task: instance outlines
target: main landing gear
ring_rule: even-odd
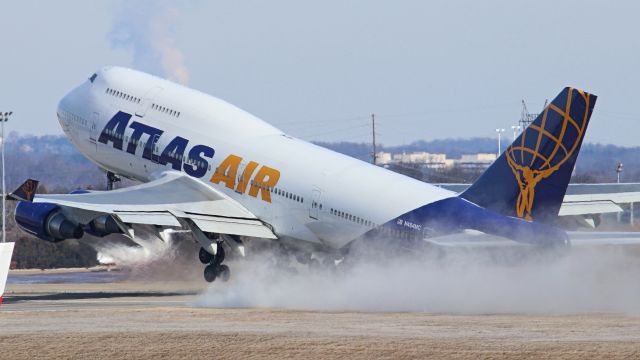
[[[215,255],[211,254],[203,248],[200,248],[199,253],[199,259],[202,263],[206,265],[204,272],[204,277],[207,282],[212,282],[218,278],[224,282],[228,281],[230,277],[230,268],[226,265],[222,264],[225,258],[225,251],[221,244],[222,243],[217,243],[217,250]]]

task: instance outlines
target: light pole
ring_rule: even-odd
[[[1,142],[2,170],[2,233],[2,243],[6,242],[6,197],[5,174],[5,154],[4,149],[5,145],[4,128],[4,124],[9,120],[9,116],[12,115],[12,111],[1,113],[0,111],[1,131]]]
[[[520,125],[512,125],[511,128],[513,132],[513,140],[515,141],[517,133],[518,132],[520,131],[521,127]]]
[[[620,183],[620,174],[623,170],[623,164],[620,162],[619,162],[616,167],[617,179],[617,183]]]
[[[506,130],[504,129],[499,128],[495,130],[497,134],[498,148],[497,158],[498,157],[500,157],[501,153],[501,133],[502,133]]]

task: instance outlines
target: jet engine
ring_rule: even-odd
[[[17,224],[24,230],[41,239],[52,242],[58,242],[67,239],[79,239],[84,235],[84,231],[81,225],[76,224],[66,218],[58,205],[50,203],[37,203],[22,201],[18,203],[15,212],[15,219]]]
[[[122,233],[122,230],[118,226],[116,222],[111,215],[103,215],[96,218],[89,222],[85,228],[87,233],[94,236],[101,237],[116,233]]]

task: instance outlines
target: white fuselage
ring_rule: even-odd
[[[197,144],[214,149],[213,157],[202,156],[194,161],[206,170],[198,179],[231,197],[264,222],[270,224],[277,236],[307,241],[338,249],[371,229],[418,207],[455,195],[451,192],[329,150],[295,138],[242,110],[219,99],[160,78],[126,68],[108,67],[99,71],[93,81],[87,81],[72,91],[59,102],[58,117],[63,130],[79,150],[88,158],[102,168],[132,179],[144,182],[150,181],[163,171],[172,170],[172,163],[162,164],[158,157],[176,136],[188,140],[185,155]],[[231,155],[241,158],[235,181],[240,182],[245,168],[256,168],[246,173],[255,176],[262,166],[277,170],[280,176],[273,188],[267,190],[270,194],[270,201],[266,201],[263,194],[252,196],[249,192],[250,183],[243,191],[222,182],[211,182],[212,177],[220,165]],[[113,141],[101,142],[99,137],[109,122],[119,111],[131,115],[129,126],[133,121],[163,132],[154,137],[155,144],[149,142],[150,134],[142,133],[133,153],[125,151],[135,139],[134,129],[127,126],[121,134],[122,150],[115,147]],[[144,144],[151,144],[152,158],[143,158]],[[185,168],[194,160],[183,159]]]

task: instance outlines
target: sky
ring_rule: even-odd
[[[546,99],[552,100],[565,86],[575,86],[599,96],[585,142],[640,146],[640,110],[636,108],[640,75],[640,1],[425,1],[421,0],[227,1],[69,1],[0,1],[3,18],[0,34],[0,111],[14,111],[6,130],[27,134],[62,134],[55,116],[58,99],[105,64],[127,66],[172,79],[225,100],[304,140],[369,142],[371,137],[370,114],[375,113],[378,143],[397,145],[419,140],[496,136],[495,128],[505,128],[508,138],[520,115],[523,98],[531,112],[539,112]]]

